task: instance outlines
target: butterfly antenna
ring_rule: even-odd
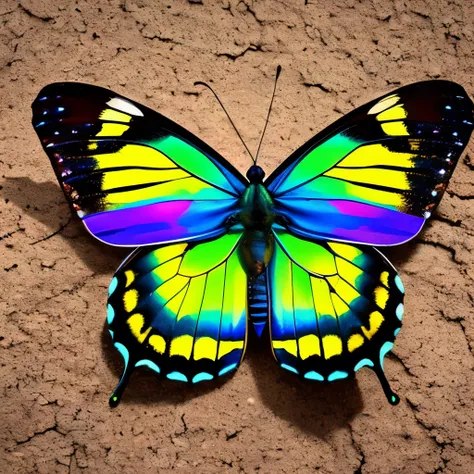
[[[254,162],[256,161],[243,139],[237,128],[231,118],[220,99],[219,98],[216,93],[212,88],[211,86],[206,83],[201,81],[194,82],[194,86],[201,85],[207,87],[213,94],[222,108],[238,136],[245,148],[248,153]]]
[[[276,72],[274,87],[272,96],[264,128],[261,136],[256,155],[254,162],[254,164],[256,164],[262,143],[266,130],[268,124],[271,111],[276,91],[277,83],[279,77],[282,69],[280,65],[278,65]]]

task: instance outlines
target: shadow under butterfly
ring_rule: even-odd
[[[245,178],[211,147],[166,117],[107,89],[81,83],[58,83],[45,86],[33,104],[33,125],[52,164],[62,189],[90,233],[101,241],[114,246],[139,247],[120,265],[109,287],[107,322],[114,344],[124,359],[124,373],[110,399],[110,406],[117,406],[134,367],[146,366],[169,380],[196,383],[234,372],[244,356],[250,322],[259,336],[268,323],[272,353],[281,367],[311,381],[330,382],[352,377],[363,366],[376,372],[389,403],[398,404],[399,398],[391,389],[383,371],[384,360],[402,326],[404,287],[394,267],[374,246],[397,246],[415,237],[439,203],[458,160],[470,138],[474,121],[472,101],[460,85],[446,81],[429,81],[410,84],[354,110],[309,140],[267,177],[256,163],[276,90],[276,79],[268,115],[255,158],[242,142],[254,161]]]

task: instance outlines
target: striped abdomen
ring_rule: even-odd
[[[253,325],[258,336],[261,336],[263,330],[268,319],[268,306],[266,282],[266,272],[262,272],[259,276],[255,278],[254,282],[249,285],[248,298],[249,318]]]

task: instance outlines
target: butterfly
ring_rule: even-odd
[[[137,247],[117,270],[108,290],[107,321],[114,345],[124,358],[124,372],[108,403],[116,407],[135,367],[146,366],[166,379],[194,383],[213,379],[236,370],[245,354],[249,324],[261,335],[267,323],[273,355],[281,367],[311,381],[330,382],[351,377],[363,366],[376,372],[389,403],[399,403],[384,374],[384,360],[400,330],[403,313],[404,286],[393,265],[374,247],[399,245],[415,237],[436,208],[473,129],[473,104],[460,84],[441,80],[415,83],[391,92],[345,115],[295,151],[266,180],[264,170],[254,162],[245,177],[213,149],[184,128],[151,109],[104,88],[78,83],[56,83],[44,87],[33,104],[33,124],[64,192],[90,234],[108,245]]]

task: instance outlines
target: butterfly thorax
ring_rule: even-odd
[[[245,229],[241,250],[243,258],[247,266],[248,272],[251,275],[256,276],[262,273],[271,258],[273,251],[273,239],[271,233],[271,228],[275,218],[272,198],[263,184],[264,171],[259,167],[254,165],[249,170],[247,174],[250,184],[244,193],[241,199],[239,217],[241,222]]]

